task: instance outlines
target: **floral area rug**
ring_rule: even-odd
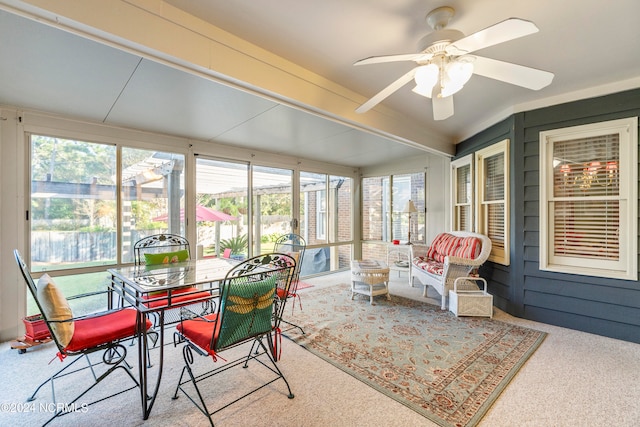
[[[369,305],[369,297],[350,299],[349,286],[344,284],[305,292],[303,310],[296,310],[291,320],[304,328],[306,335],[291,332],[288,337],[310,351],[367,384],[442,426],[473,426],[477,424],[509,382],[542,342],[546,333],[486,318],[460,318],[433,305],[392,295],[390,302],[381,297],[374,299],[375,305]]]
[[[296,290],[299,290],[309,288],[315,286],[307,282],[299,281],[297,286]]]

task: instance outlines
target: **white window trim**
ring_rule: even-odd
[[[457,212],[456,208],[458,204],[457,201],[457,176],[456,169],[469,165],[470,169],[471,183],[472,186],[471,191],[470,214],[472,217],[470,221],[472,229],[467,231],[475,231],[475,214],[474,203],[475,183],[473,159],[473,154],[468,155],[451,162],[451,201],[452,205],[450,222],[453,229],[457,231],[460,229],[457,218]]]
[[[316,202],[316,238],[319,240],[327,240],[326,234],[327,222],[326,216],[327,217],[326,207],[327,203],[327,190],[319,190],[315,192]],[[322,200],[325,204],[324,211],[322,208]],[[322,226],[322,232],[319,231]]]
[[[581,275],[632,280],[637,280],[637,199],[638,166],[637,159],[638,135],[638,117],[627,118],[540,132],[540,269],[550,271]],[[553,142],[608,134],[619,133],[620,159],[618,170],[620,186],[619,194],[620,206],[620,261],[612,261],[588,259],[581,262],[569,257],[564,263],[561,257],[553,257],[552,242],[553,218],[551,213],[553,192]]]
[[[475,228],[478,233],[488,235],[486,228],[485,217],[483,210],[484,190],[485,186],[483,185],[485,177],[484,163],[484,159],[490,157],[503,153],[504,159],[504,251],[494,246],[488,260],[503,265],[510,265],[510,199],[509,201],[510,189],[509,148],[510,139],[506,139],[488,147],[478,151],[475,154],[476,177],[475,188]]]

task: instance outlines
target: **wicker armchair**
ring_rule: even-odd
[[[457,231],[453,231],[446,233],[441,233],[435,238],[430,246],[417,244],[412,245],[411,250],[410,279],[412,286],[415,286],[415,278],[424,288],[423,296],[427,297],[427,287],[432,286],[442,297],[441,309],[446,309],[449,291],[453,289],[455,279],[459,277],[466,277],[474,274],[477,270],[488,258],[491,252],[491,240],[486,236],[477,233]]]

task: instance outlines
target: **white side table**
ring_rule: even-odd
[[[387,263],[390,269],[398,272],[399,278],[401,272],[407,272],[409,284],[411,284],[410,270],[411,262],[411,245],[407,244],[394,244],[390,243],[386,245],[387,253]]]
[[[370,297],[370,304],[373,304],[373,296],[386,295],[387,299],[390,300],[388,287],[389,275],[389,268],[384,262],[376,260],[351,260],[351,299],[353,300],[355,293],[366,295]]]

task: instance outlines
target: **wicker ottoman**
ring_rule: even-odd
[[[351,260],[351,300],[356,293],[366,295],[370,297],[370,304],[373,304],[373,296],[386,295],[387,299],[390,299],[388,287],[389,275],[389,267],[384,262],[375,260]]]

